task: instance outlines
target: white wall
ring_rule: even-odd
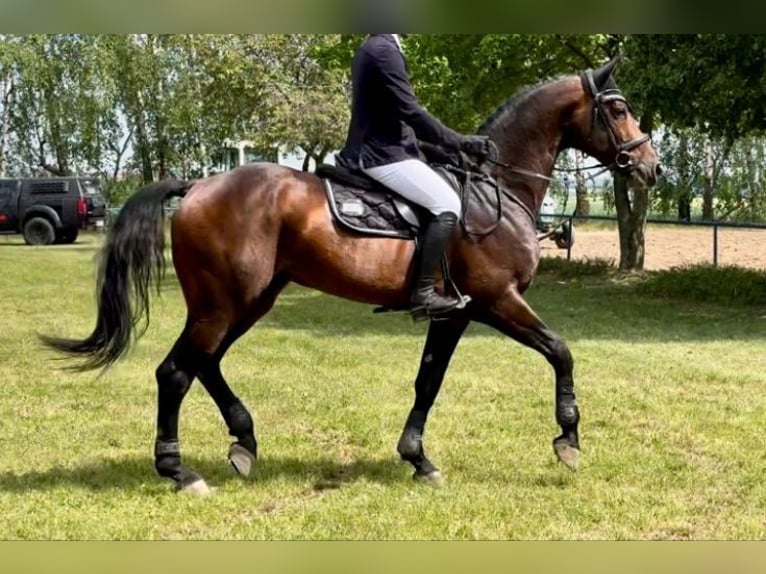
[[[294,168],[301,171],[305,155],[301,149],[293,152],[288,152],[285,150],[280,149],[279,153],[278,162],[279,164]],[[333,151],[324,158],[323,162],[334,166],[335,162],[334,155],[338,152]],[[312,171],[316,167],[312,160],[310,168]]]

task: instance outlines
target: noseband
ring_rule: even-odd
[[[616,151],[613,165],[622,170],[628,170],[633,166],[634,162],[629,152],[644,143],[650,140],[650,136],[646,134],[626,142],[620,142],[614,128],[606,107],[608,103],[615,101],[622,101],[632,114],[630,106],[620,90],[612,88],[598,92],[591,70],[582,75],[582,82],[594,101],[591,128],[592,135],[596,122],[599,117],[605,126],[611,142]]]

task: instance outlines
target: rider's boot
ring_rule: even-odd
[[[451,297],[438,294],[434,289],[436,272],[439,266],[443,253],[453,234],[458,218],[453,212],[444,212],[433,217],[425,227],[420,238],[421,243],[415,269],[415,277],[410,302],[412,306],[411,313],[415,316],[422,315],[435,316],[442,315],[451,311],[461,305],[462,301]]]

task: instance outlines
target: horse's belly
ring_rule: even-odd
[[[289,271],[290,276],[296,282],[338,296],[359,301],[383,305],[399,304],[408,300],[408,287],[410,275],[410,264],[414,246],[412,242],[398,239],[345,236],[334,233],[303,233],[300,243],[294,250]]]

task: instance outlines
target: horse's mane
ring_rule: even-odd
[[[477,133],[480,134],[487,134],[492,128],[503,120],[508,116],[514,114],[521,104],[525,102],[540,90],[562,80],[573,77],[570,75],[561,75],[553,78],[549,78],[541,81],[535,84],[526,86],[521,88],[493,111],[479,127]]]

